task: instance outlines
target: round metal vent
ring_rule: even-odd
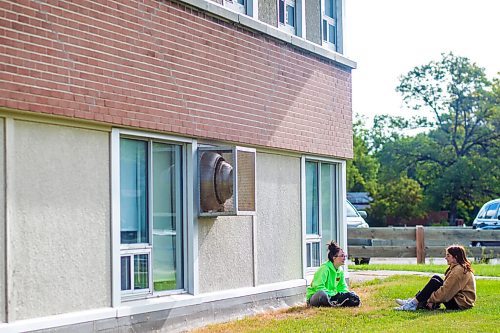
[[[233,167],[218,153],[207,151],[202,154],[200,160],[200,207],[203,212],[214,211],[219,211],[223,209],[223,206],[227,199],[231,198],[233,194]]]

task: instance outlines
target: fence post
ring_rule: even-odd
[[[417,225],[416,228],[416,246],[417,264],[425,264],[425,248],[424,231],[424,227],[421,225]]]

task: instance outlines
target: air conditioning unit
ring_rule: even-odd
[[[198,147],[199,187],[199,216],[240,215],[255,215],[255,186],[256,164],[256,153],[255,149],[236,146],[234,147]]]

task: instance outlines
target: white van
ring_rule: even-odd
[[[500,209],[500,198],[486,202],[482,207],[474,221],[472,225],[474,229],[478,228],[482,228],[486,226],[496,226],[500,225],[499,219]]]
[[[359,211],[347,200],[346,199],[347,215],[347,227],[350,228],[368,228],[369,226],[364,219],[365,218],[367,217],[367,213],[364,211]]]
[[[347,214],[346,218],[347,222],[347,228],[369,228],[369,226],[364,219],[367,217],[367,213],[364,211],[359,211],[346,199],[346,208]],[[355,239],[348,241],[348,245],[363,246],[371,246],[372,244],[371,240],[366,240],[366,241],[359,239]],[[356,265],[361,264],[369,264],[370,258],[352,258],[352,259]]]

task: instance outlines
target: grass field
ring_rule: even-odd
[[[469,310],[461,311],[451,311],[439,310],[433,311],[421,310],[413,312],[405,312],[392,310],[396,305],[393,299],[411,297],[428,281],[428,277],[412,276],[393,276],[383,280],[376,279],[362,284],[353,285],[352,289],[358,293],[362,300],[362,306],[358,308],[308,308],[304,306],[294,307],[286,310],[271,312],[228,323],[208,326],[195,332],[333,332],[337,333],[344,332],[419,332],[500,332],[500,280],[477,280],[477,287],[478,298],[475,307]]]
[[[405,271],[409,271],[430,272],[444,274],[444,273],[448,266],[446,265],[424,264],[426,265],[404,264],[371,264],[367,265],[349,265],[349,270],[382,270]],[[500,265],[482,264],[472,264],[476,276],[491,276],[500,277]]]

